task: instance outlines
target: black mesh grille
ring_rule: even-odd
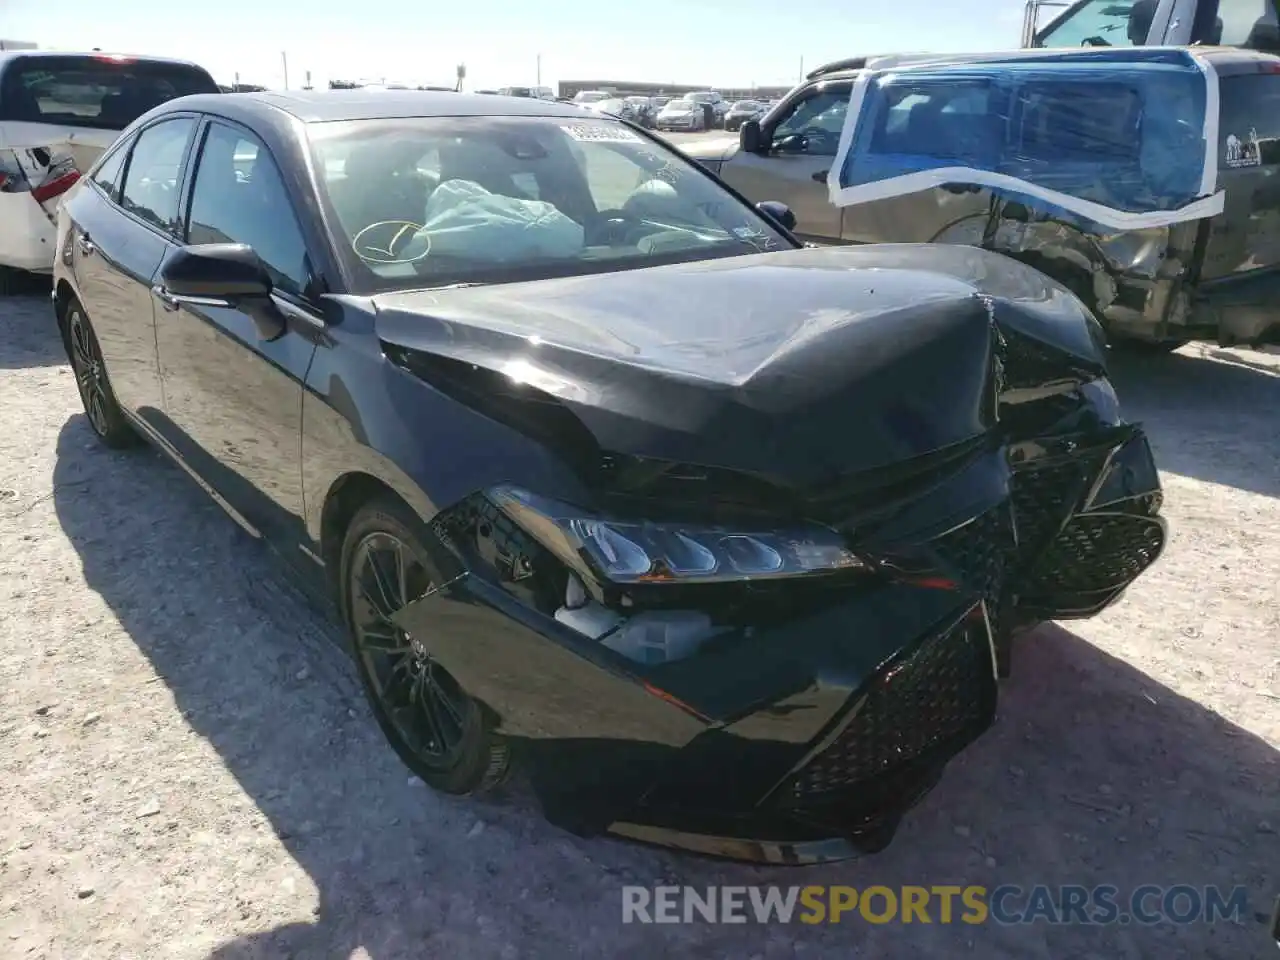
[[[1074,460],[1048,466],[1020,469],[1013,474],[1012,499],[1020,549],[1024,554],[1036,551],[1051,539],[1064,521],[1076,508],[1090,477],[1091,461]]]
[[[936,752],[954,751],[983,729],[990,719],[995,683],[985,624],[971,623],[929,640],[875,681],[849,723],[836,739],[794,777],[782,800],[793,807],[822,801]]]
[[[994,598],[1000,591],[1007,553],[1012,544],[1012,531],[1007,508],[1001,506],[933,542],[934,549],[951,570],[965,585],[989,598]]]
[[[1101,513],[1075,517],[1052,542],[1038,560],[1029,578],[1026,590],[1027,594],[1081,594],[1108,590],[1126,585],[1158,558],[1166,538],[1163,525],[1155,519],[1121,513]]]

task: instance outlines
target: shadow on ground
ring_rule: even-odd
[[[1149,431],[1160,470],[1274,497],[1280,495],[1280,428],[1275,411],[1280,410],[1280,361],[1271,355],[1245,351],[1231,351],[1197,343],[1170,355],[1145,357],[1114,351],[1110,370],[1126,418],[1143,423]]]
[[[24,290],[21,295],[0,295],[0,336],[4,341],[4,347],[0,351],[0,370],[51,366],[67,362],[67,356],[56,329],[47,282],[42,289]]]
[[[101,595],[173,693],[176,710],[213,748],[319,891],[313,921],[264,930],[220,946],[210,960],[349,957],[360,946],[372,960],[442,956],[474,958],[659,956],[768,958],[876,956],[1147,957],[1240,960],[1266,948],[1258,913],[1269,908],[1280,840],[1262,821],[1276,818],[1277,751],[1060,627],[1046,627],[1023,642],[997,726],[957,761],[886,852],[862,861],[805,870],[766,869],[685,858],[605,840],[580,840],[549,827],[522,793],[487,803],[445,800],[407,782],[407,773],[383,745],[327,623],[286,586],[277,564],[156,453],[101,457],[82,416],[75,416],[60,431],[54,481],[57,518],[79,554],[87,584]],[[620,886],[664,882],[702,885],[773,882],[784,884],[1113,884],[1125,891],[1141,883],[1248,886],[1251,907],[1241,923],[1179,928],[940,925],[875,926],[856,919],[837,926],[622,925]]]

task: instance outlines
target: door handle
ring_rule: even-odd
[[[77,245],[81,255],[86,257],[94,254],[97,248],[87,233],[81,233],[77,239]]]
[[[812,179],[816,182],[826,184],[830,171],[829,169],[816,172],[811,175]]]
[[[164,309],[168,311],[178,311],[180,304],[178,298],[171,294],[162,285],[156,285],[152,287],[152,293],[161,304]]]
[[[151,289],[152,294],[159,300],[164,308],[169,311],[177,311],[182,305],[188,305],[217,308],[232,308],[232,303],[225,299],[213,297],[191,296],[175,294],[169,291],[162,284],[156,284]]]

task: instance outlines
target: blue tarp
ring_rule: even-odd
[[[1181,48],[1137,48],[1112,50],[1043,52],[988,56],[963,62],[925,62],[862,74],[855,85],[837,157],[827,181],[833,204],[850,206],[952,184],[984,186],[1048,212],[1070,214],[1114,230],[1139,229],[1213,216],[1222,210],[1224,198],[1217,190],[1218,108],[1217,76],[1208,62]]]

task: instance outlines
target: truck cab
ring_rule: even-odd
[[[1022,41],[1023,48],[1115,47],[1120,46],[1228,46],[1274,53],[1280,52],[1280,28],[1276,0],[1074,0],[1029,0],[1025,8]]]

